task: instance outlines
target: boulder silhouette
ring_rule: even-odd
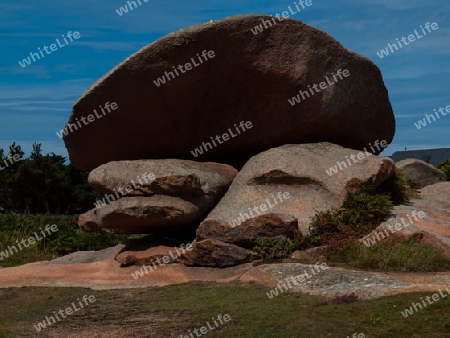
[[[224,163],[240,167],[252,156],[268,149],[286,144],[296,144],[326,141],[354,149],[363,149],[376,140],[391,142],[395,129],[395,122],[387,91],[378,67],[367,58],[347,49],[327,33],[295,20],[287,19],[281,20],[265,15],[242,15],[194,26],[172,33],[148,45],[126,59],[91,86],[75,103],[63,136],[71,162],[79,170],[90,170],[114,160],[159,159],[173,158]],[[265,23],[268,28],[257,34],[253,34],[254,28]],[[291,100],[298,95],[301,101],[293,105]],[[273,23],[269,28],[268,19]]]

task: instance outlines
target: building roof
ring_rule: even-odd
[[[397,151],[391,156],[394,161],[397,162],[404,159],[410,158],[422,160],[430,164],[434,165],[442,163],[445,160],[450,159],[450,148],[441,148],[437,149],[414,150],[402,151]]]

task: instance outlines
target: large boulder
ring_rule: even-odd
[[[71,162],[77,169],[90,170],[113,160],[155,159],[174,158],[220,162],[241,166],[252,156],[262,151],[285,144],[327,141],[355,149],[362,149],[377,139],[391,143],[395,129],[395,122],[387,91],[378,67],[367,58],[347,49],[329,35],[299,21],[262,15],[245,15],[232,17],[191,27],[168,35],[150,44],[129,57],[92,85],[75,104],[63,134]],[[303,92],[304,100],[293,105],[287,101]],[[264,24],[269,28],[255,35],[251,29]]]
[[[342,147],[331,143],[322,143],[297,145],[286,145],[263,152],[251,158],[237,175],[226,194],[198,227],[196,240],[200,243],[210,240],[222,243],[232,244],[241,248],[252,249],[259,238],[277,239],[282,241],[298,239],[302,235],[308,236],[311,217],[319,211],[340,207],[344,201],[349,190],[356,194],[364,189],[374,190],[395,172],[394,162],[389,158],[375,156],[370,153]],[[194,249],[189,255],[190,263],[194,265],[196,257],[202,257],[194,244]],[[202,265],[203,258],[196,263]],[[202,253],[207,248],[202,247]],[[221,264],[219,259],[217,265]]]
[[[424,161],[416,159],[407,159],[399,161],[395,165],[397,170],[405,175],[421,187],[447,181],[446,175],[440,170]]]
[[[287,215],[295,218],[302,233],[307,236],[311,218],[317,212],[341,206],[346,197],[348,189],[357,194],[364,188],[374,190],[394,173],[394,163],[390,158],[376,156],[371,154],[329,143],[324,143],[296,145],[286,145],[263,152],[251,158],[237,175],[226,194],[208,215],[197,230],[198,239],[213,238],[226,241],[230,234],[233,238],[233,243],[245,242],[252,238],[256,226],[265,227],[271,217],[273,235],[281,235],[280,227],[284,224],[285,234],[291,234],[292,221]],[[264,215],[263,221],[258,220]],[[349,166],[347,159],[351,162]]]

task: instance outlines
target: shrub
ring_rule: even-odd
[[[447,180],[450,180],[450,159],[444,161],[440,164],[436,165],[436,167],[446,174],[447,178]]]
[[[385,195],[371,194],[365,191],[357,194],[354,194],[348,191],[346,199],[341,208],[318,212],[312,219],[310,227],[310,237],[303,241],[302,247],[313,246],[327,245],[331,251],[335,250],[340,251],[345,249],[348,243],[364,236],[369,233],[385,220],[392,207],[389,197]]]
[[[384,194],[390,197],[391,200],[394,205],[397,205],[414,198],[420,198],[418,191],[420,187],[418,184],[412,181],[405,175],[401,173],[395,173],[378,187],[377,192],[379,194]]]
[[[280,259],[284,258],[288,258],[293,251],[295,251],[298,246],[295,240],[287,239],[276,239],[258,238],[255,242],[254,250],[259,253],[262,257],[264,261]]]

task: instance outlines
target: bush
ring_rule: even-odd
[[[292,252],[296,250],[297,246],[298,246],[295,240],[285,239],[281,240],[275,239],[260,238],[255,241],[255,246],[253,250],[257,251],[262,257],[264,261],[276,260],[277,259],[288,258]]]
[[[405,175],[401,173],[396,173],[389,178],[378,187],[377,192],[379,194],[384,194],[389,196],[393,204],[396,205],[400,204],[414,198],[420,198],[418,191],[420,187],[418,184],[412,181]]]
[[[346,199],[341,208],[318,212],[312,219],[310,227],[310,237],[303,241],[302,246],[314,246],[327,245],[331,251],[335,250],[340,251],[344,250],[348,243],[364,236],[369,233],[385,220],[392,208],[392,203],[387,195],[371,194],[367,192],[362,192],[358,194],[354,194],[348,191]]]
[[[450,180],[450,159],[444,161],[440,164],[436,165],[436,168],[440,169],[443,173],[444,172],[447,177],[447,180]]]

